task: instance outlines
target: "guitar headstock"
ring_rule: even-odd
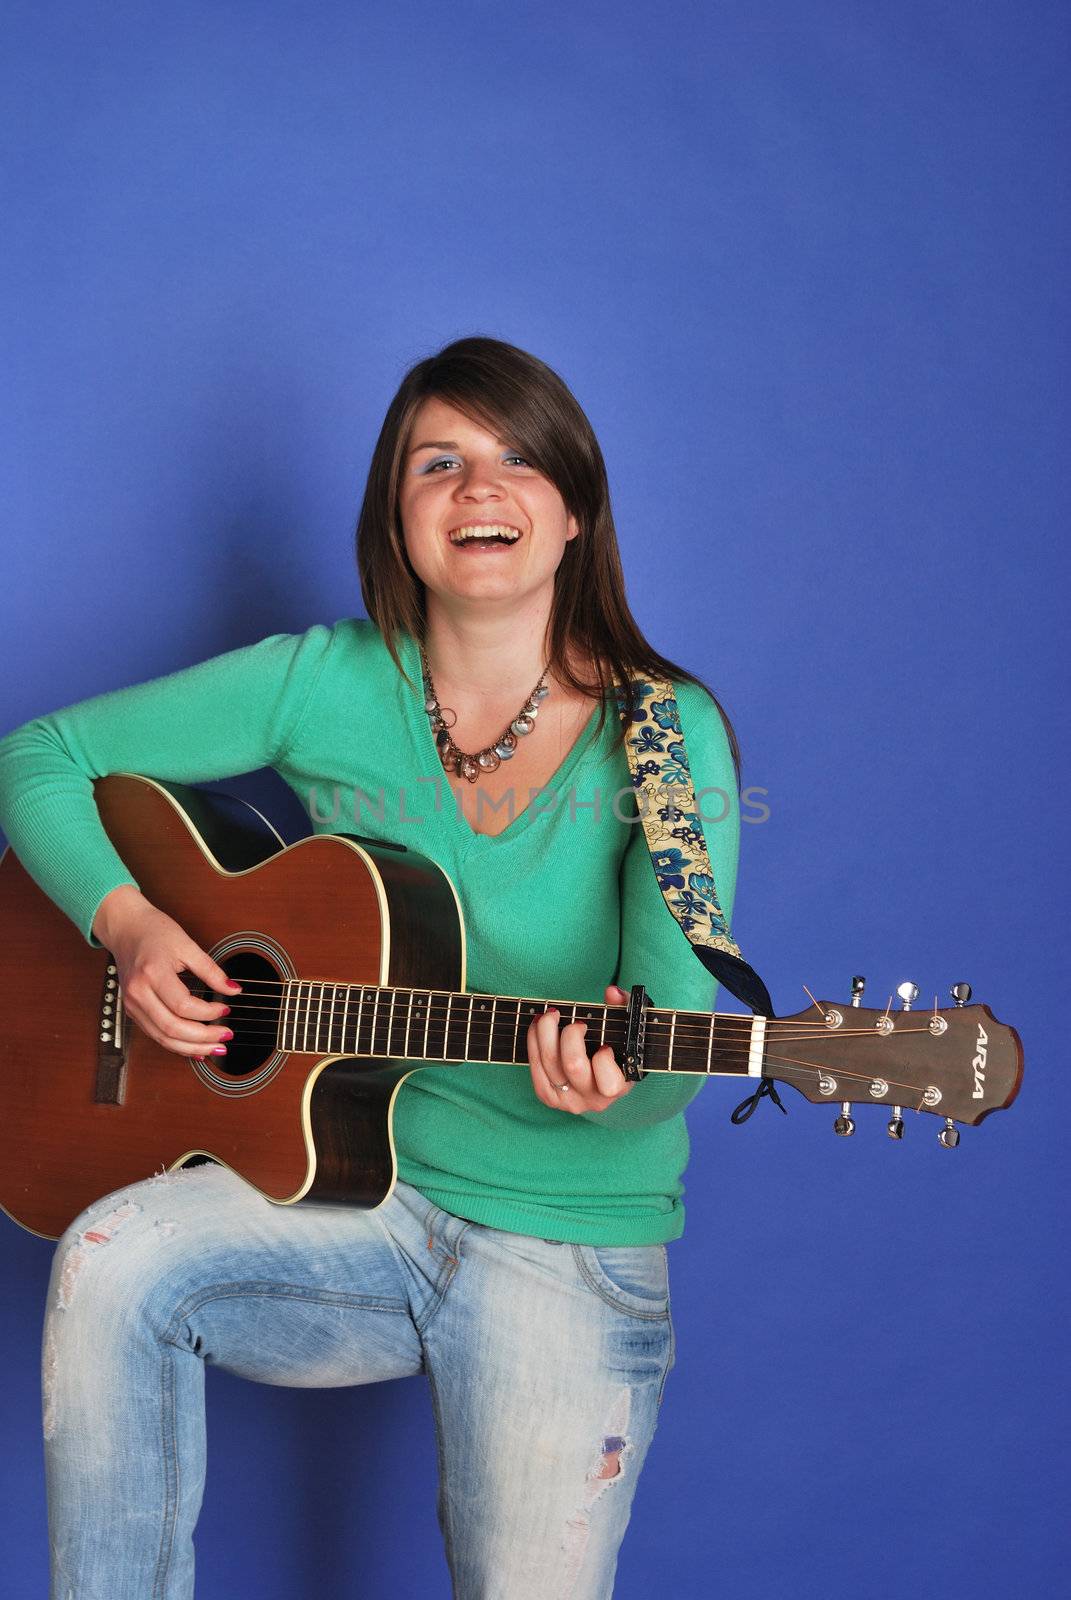
[[[986,1004],[968,1005],[970,985],[957,983],[950,991],[955,1003],[947,1009],[915,1010],[918,988],[909,982],[898,986],[902,1009],[893,1010],[892,995],[883,1011],[862,1007],[863,978],[854,978],[850,1003],[813,1000],[804,1011],[768,1022],[763,1072],[794,1087],[814,1103],[830,1102],[840,1107],[834,1126],[838,1134],[854,1133],[853,1104],[883,1104],[893,1108],[887,1129],[892,1138],[902,1137],[904,1109],[929,1112],[946,1122],[938,1137],[947,1148],[960,1142],[955,1123],[976,1125],[993,1111],[1006,1108],[1015,1098],[1022,1078],[1023,1054],[1018,1032],[997,1020]]]

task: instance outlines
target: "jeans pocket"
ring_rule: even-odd
[[[581,1276],[591,1289],[609,1304],[632,1315],[661,1320],[669,1317],[668,1259],[664,1245],[636,1246],[591,1246],[574,1244],[572,1248]]]

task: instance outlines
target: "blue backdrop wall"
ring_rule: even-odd
[[[15,4],[5,27],[5,382],[2,726],[262,637],[360,611],[350,533],[382,412],[407,365],[453,337],[481,331],[528,347],[562,373],[589,412],[607,457],[632,603],[651,639],[715,685],[741,733],[747,782],[768,789],[769,821],[745,826],[735,931],[785,1011],[844,994],[855,971],[882,997],[908,977],[929,997],[960,978],[1023,1034],[1028,1068],[1019,1102],[944,1152],[934,1119],[913,1117],[898,1147],[873,1107],[849,1141],[803,1099],[732,1129],[733,1085],[712,1083],[692,1109],[687,1234],[671,1251],[679,1354],[622,1558],[618,1596],[888,1600],[1050,1594],[1066,1559],[1065,1214],[1055,1198],[1067,1097],[1059,1004],[1067,980],[1064,677],[1067,475],[1066,127],[1069,18],[1064,4],[753,0],[624,10],[619,4],[229,3]],[[434,1509],[434,1433],[422,1382],[359,1391],[269,1391],[209,1373],[210,1479],[199,1539],[199,1598],[448,1595]],[[12,1597],[43,1595],[47,1568],[37,1371],[50,1246],[2,1218],[0,1532]]]

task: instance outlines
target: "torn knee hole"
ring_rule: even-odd
[[[59,1309],[65,1310],[70,1306],[78,1279],[87,1263],[92,1250],[108,1244],[123,1224],[141,1211],[141,1206],[133,1202],[126,1202],[113,1210],[98,1223],[82,1232],[69,1247],[62,1263],[58,1294]]]
[[[621,1455],[626,1446],[627,1441],[623,1437],[617,1436],[611,1436],[604,1440],[601,1467],[595,1476],[599,1479],[612,1479],[620,1475],[621,1469]]]

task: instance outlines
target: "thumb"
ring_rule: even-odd
[[[612,984],[606,987],[605,996],[605,1004],[620,1004],[627,1003],[629,997],[625,990],[618,986]]]
[[[182,953],[182,958],[186,967],[205,982],[215,992],[230,995],[240,993],[241,989],[211,957],[193,942]]]

